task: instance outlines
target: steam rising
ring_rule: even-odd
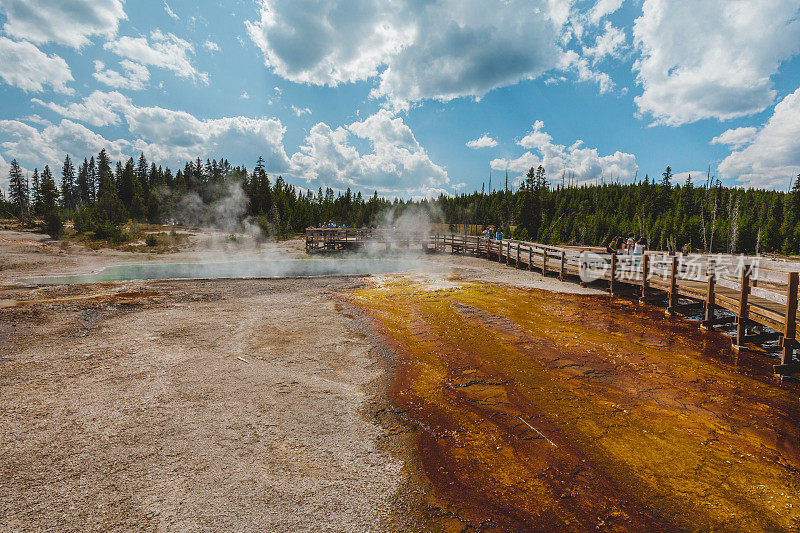
[[[92,283],[133,279],[228,278],[267,278],[297,276],[340,275],[364,275],[397,272],[442,270],[443,265],[425,260],[420,243],[431,235],[433,219],[441,219],[441,213],[436,205],[398,205],[380,214],[374,225],[382,231],[383,242],[368,246],[361,250],[332,257],[309,257],[297,242],[284,243],[268,242],[260,229],[248,215],[248,199],[240,183],[234,182],[225,185],[217,199],[208,204],[196,193],[185,194],[176,202],[171,222],[189,227],[203,228],[197,247],[180,253],[181,261],[155,263],[99,266],[89,274],[34,278],[25,280],[32,283],[57,284]],[[407,248],[408,241],[414,244]]]
[[[174,220],[183,225],[208,228],[223,232],[234,232],[241,229],[241,225],[246,222],[247,204],[248,200],[240,183],[236,182],[226,185],[224,196],[210,204],[205,204],[200,196],[195,192],[188,193],[181,197],[173,213]]]
[[[431,236],[433,228],[433,220],[442,219],[441,211],[437,205],[425,205],[396,206],[381,214],[376,225],[383,233],[383,238],[387,240],[387,246],[385,247],[379,245],[367,247],[367,252],[371,255],[385,253],[391,250],[395,253],[416,254],[422,254],[421,247],[417,246],[409,248],[404,248],[407,241],[417,243]]]

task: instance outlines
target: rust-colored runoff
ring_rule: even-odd
[[[760,531],[794,530],[800,526],[798,487],[800,401],[796,390],[772,384],[753,361],[734,360],[729,340],[721,335],[704,333],[686,321],[666,317],[656,309],[608,297],[568,295],[474,283],[434,290],[423,284],[402,280],[363,288],[351,294],[352,300],[370,312],[397,352],[397,372],[390,396],[421,429],[418,453],[442,505],[473,525],[511,530],[580,531],[600,529],[618,531],[723,530]]]

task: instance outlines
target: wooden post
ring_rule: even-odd
[[[586,287],[587,285],[584,279],[585,266],[585,262],[584,251],[579,256],[579,262],[578,275],[580,279],[579,285],[582,287]]]
[[[530,244],[528,247],[528,270],[532,271],[533,270],[532,261],[532,248],[533,248]]]
[[[642,259],[642,272],[641,289],[641,293],[640,302],[644,303],[647,299],[648,287],[649,267],[649,263],[650,263],[648,254],[644,253]]]
[[[521,247],[519,242],[517,243],[516,256],[516,261],[515,268],[519,269],[520,267],[520,259]]]
[[[784,334],[782,341],[782,364],[787,365],[791,363],[796,342],[796,324],[798,300],[798,272],[791,272],[788,276],[788,284],[786,296],[787,300],[786,304]]]
[[[678,260],[678,256],[672,256],[669,296],[668,301],[668,306],[664,313],[667,315],[672,317],[675,313],[675,307],[677,303],[677,282]]]
[[[545,277],[547,272],[547,249],[543,247],[542,252],[543,256],[542,263],[542,276]]]
[[[614,293],[614,283],[616,274],[617,266],[617,256],[615,253],[611,255],[611,264],[609,286],[609,293],[613,295]]]
[[[748,302],[750,275],[749,271],[746,265],[742,265],[742,271],[740,279],[741,285],[740,289],[738,315],[738,321],[735,342],[733,348],[737,351],[742,349],[744,344],[747,324],[748,320]]]
[[[560,269],[559,276],[559,280],[562,281],[564,280],[566,252],[562,249],[561,254]]]
[[[709,330],[713,329],[713,323],[715,316],[715,264],[709,259],[707,270],[708,279],[707,282],[707,289],[705,301],[704,318],[700,326],[703,330]]]
[[[509,265],[510,265],[510,244],[511,244],[510,240],[507,240],[506,243],[506,264]]]

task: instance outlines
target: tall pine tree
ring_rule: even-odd
[[[9,195],[11,203],[15,206],[17,213],[20,218],[26,218],[28,215],[30,194],[27,180],[23,172],[16,159],[12,159],[10,166],[9,177]]]
[[[90,193],[89,174],[89,165],[88,160],[84,157],[84,161],[79,170],[76,185],[76,199],[78,205],[88,205],[92,200],[92,194]]]
[[[102,149],[98,155],[97,166],[97,199],[101,198],[105,195],[112,193],[115,193],[115,186],[112,172],[110,159],[105,149]]]
[[[77,207],[77,193],[75,179],[75,169],[69,155],[67,153],[62,168],[61,192],[64,209],[73,210]]]
[[[30,206],[30,210],[33,215],[37,215],[41,214],[42,207],[41,198],[41,190],[40,181],[41,181],[38,168],[35,168],[31,180],[31,189],[30,193],[31,197]]]

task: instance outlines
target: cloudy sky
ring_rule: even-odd
[[[304,187],[352,188],[408,197],[479,190],[493,168],[493,186],[501,185],[507,169],[512,179],[541,163],[555,182],[566,172],[580,182],[659,175],[669,163],[680,179],[709,169],[727,184],[785,189],[800,169],[800,6],[796,0],[249,0],[0,0],[0,186],[6,186],[8,162],[16,157],[26,169],[59,165],[66,153],[81,159],[105,147],[116,159],[145,153],[148,159],[175,167],[187,159],[224,157],[250,168],[263,155],[270,171]]]

